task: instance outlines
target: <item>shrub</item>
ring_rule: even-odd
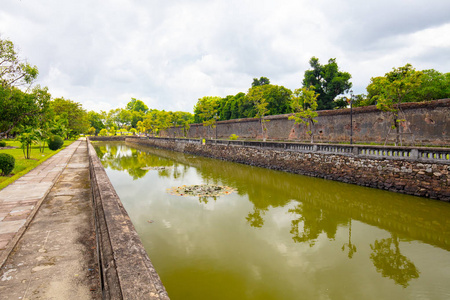
[[[48,141],[48,145],[49,149],[53,150],[54,151],[60,149],[64,143],[63,139],[59,136],[57,135],[52,135]]]
[[[107,136],[107,134],[108,134],[106,129],[101,129],[99,133],[99,136]]]
[[[236,140],[240,137],[235,134],[231,134],[233,135],[230,135],[229,139],[232,140]]]
[[[6,142],[2,140],[0,140],[0,147],[6,147]]]
[[[0,173],[4,176],[9,175],[12,171],[14,169],[15,163],[15,159],[12,155],[4,153],[0,153],[0,168],[2,172]]]

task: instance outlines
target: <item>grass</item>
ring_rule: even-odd
[[[6,149],[0,149],[0,153],[6,153],[14,156],[15,160],[15,167],[9,176],[0,176],[0,190],[13,182],[30,171],[35,168],[46,160],[60,151],[73,142],[73,140],[65,140],[62,148],[56,151],[51,150],[46,146],[43,153],[40,152],[38,145],[33,145],[30,154],[30,159],[25,159],[22,149],[19,147],[21,146],[20,142],[12,140],[6,140],[7,146],[17,147],[18,148]]]

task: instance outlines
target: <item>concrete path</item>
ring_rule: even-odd
[[[101,299],[101,292],[97,261],[95,234],[89,174],[87,148],[86,141],[77,141],[42,164],[32,171],[4,189],[0,191],[0,267],[0,299]]]

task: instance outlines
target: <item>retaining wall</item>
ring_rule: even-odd
[[[402,193],[446,201],[450,201],[450,149],[444,148],[418,148],[398,147],[350,146],[318,144],[275,143],[253,142],[239,142],[206,140],[204,145],[201,140],[187,139],[153,138],[129,139],[132,143],[151,146],[241,163],[344,182]]]
[[[91,187],[93,195],[95,212],[96,228],[98,246],[102,280],[103,299],[149,299],[168,300],[169,298],[165,289],[147,254],[137,233],[129,217],[107,175],[92,145],[88,141],[88,148],[90,164]]]
[[[401,123],[401,130],[406,133],[402,135],[403,143],[411,145],[450,145],[450,99],[443,99],[434,101],[415,103],[403,103],[401,107],[406,121]],[[353,108],[352,118],[353,134],[353,141],[365,143],[383,143],[388,135],[388,141],[393,142],[396,134],[387,135],[392,123],[392,114],[381,111],[374,106]],[[237,119],[237,120],[218,121],[216,129],[211,129],[200,124],[191,124],[187,137],[194,138],[216,137],[216,130],[218,138],[229,138],[230,135],[235,134],[242,138],[249,139],[263,139],[259,119]],[[340,109],[338,110],[318,111],[317,122],[314,126],[313,130],[316,142],[350,142],[350,109]],[[305,126],[301,124],[295,124],[293,120],[288,119],[291,114],[269,116],[264,119],[270,121],[265,123],[267,129],[264,133],[264,138],[271,140],[309,141],[310,137]],[[184,137],[183,128],[174,127],[162,132],[162,136],[169,137]]]

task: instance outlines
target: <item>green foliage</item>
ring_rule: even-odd
[[[108,132],[109,132],[110,135],[115,136],[116,135],[116,131],[115,127],[111,127]]]
[[[147,130],[146,129],[143,122],[142,121],[138,121],[140,122],[137,122],[137,130],[139,133],[143,133]]]
[[[107,136],[108,134],[107,130],[105,129],[101,129],[98,135],[101,136]]]
[[[89,111],[88,113],[88,117],[87,117],[90,124],[91,128],[94,127],[95,129],[95,133],[99,133],[101,129],[105,128],[105,125],[103,121],[103,117],[102,114],[93,111]]]
[[[252,87],[260,86],[268,84],[270,84],[270,80],[266,77],[260,77],[260,79],[254,78],[253,77]]]
[[[236,140],[240,137],[239,136],[235,134],[231,134],[229,138],[231,140]]]
[[[329,59],[327,65],[321,65],[317,57],[312,57],[309,62],[312,69],[305,71],[303,82],[303,87],[308,87],[313,86],[315,92],[319,94],[317,99],[318,105],[318,110],[331,109],[335,108],[336,104],[334,100],[337,96],[347,92],[352,87],[352,83],[350,81],[351,77],[350,73],[339,71],[336,59]]]
[[[64,142],[62,138],[61,137],[57,135],[54,135],[50,137],[48,141],[48,145],[49,149],[54,151],[59,149],[63,146]]]
[[[194,108],[194,117],[196,121],[201,120],[204,126],[210,127],[211,129],[215,128],[218,117],[218,109],[219,103],[222,99],[219,97],[210,96],[206,96],[199,99],[197,103]]]
[[[22,62],[14,48],[14,44],[10,40],[4,39],[0,39],[0,82],[2,87],[6,88],[10,88],[14,86],[29,85],[37,78],[39,72],[36,66],[33,66],[26,62]]]
[[[384,79],[379,79],[383,84],[378,95],[375,98],[377,102],[377,108],[386,111],[391,112],[393,116],[392,128],[396,129],[396,138],[395,145],[398,145],[400,132],[400,122],[406,121],[406,120],[399,118],[400,110],[400,104],[405,101],[410,93],[420,86],[423,73],[420,71],[416,71],[409,63],[403,67],[393,69],[393,71],[386,73]]]
[[[61,97],[54,99],[51,103],[51,108],[54,115],[54,120],[59,120],[64,119],[68,121],[66,122],[68,131],[64,137],[68,138],[72,136],[76,136],[87,132],[90,127],[90,123],[88,117],[88,113],[82,107],[80,103]]]
[[[282,86],[268,84],[256,85],[249,89],[250,94],[239,93],[234,96],[230,95],[220,99],[218,107],[219,120],[226,120],[242,118],[253,118],[258,116],[262,111],[258,112],[254,102],[253,91],[258,90],[262,95],[263,101],[266,105],[267,111],[265,115],[285,114],[291,112],[290,102],[290,98],[292,91]],[[197,116],[194,122],[198,123],[201,122]]]
[[[0,141],[0,147],[6,147],[6,145],[7,145],[5,141],[1,140]]]
[[[364,104],[371,105],[376,104],[379,98],[385,98],[385,94],[390,92],[386,90],[392,89],[392,81],[398,81],[400,75],[404,77],[403,80],[404,82],[403,87],[397,87],[401,89],[408,89],[408,93],[400,92],[403,93],[401,102],[414,102],[429,101],[438,99],[442,99],[450,97],[450,73],[443,74],[433,69],[421,71],[416,71],[409,63],[403,67],[395,69],[383,76],[371,78],[370,84],[366,88],[368,93],[367,100]],[[405,80],[418,81],[412,85],[406,85]],[[420,77],[419,81],[416,79],[411,77]],[[393,73],[397,73],[394,77]]]
[[[2,176],[6,176],[10,174],[14,168],[15,164],[15,159],[12,155],[5,153],[0,153],[0,170],[2,171],[1,174]]]
[[[93,127],[90,127],[88,131],[88,134],[91,135],[95,135],[96,131],[97,130]]]
[[[148,108],[143,101],[133,98],[131,98],[131,101],[127,104],[126,108],[128,111],[135,112],[140,112],[145,114],[148,110]]]
[[[320,96],[314,92],[312,85],[310,88],[306,88],[296,89],[293,94],[291,103],[293,111],[295,112],[293,116],[289,117],[290,120],[294,120],[296,124],[304,124],[308,129],[309,127],[308,133],[311,137],[311,143],[313,143],[313,126],[317,121],[315,118],[319,115],[316,111],[318,106],[317,99]]]
[[[377,108],[385,111],[398,112],[400,103],[405,102],[407,96],[410,93],[421,84],[421,78],[423,73],[414,69],[409,63],[403,67],[395,68],[390,72],[385,74],[385,77],[379,79],[382,84],[377,95],[375,96],[377,103]]]
[[[33,143],[37,143],[39,141],[39,137],[38,133],[35,128],[30,127],[26,127],[21,129],[21,134],[15,139],[17,140],[21,143],[21,147],[25,158],[30,159],[31,146]]]
[[[48,111],[50,99],[50,95],[47,88],[41,88],[40,86],[36,86],[31,93],[26,93],[17,88],[0,86],[0,136],[4,136],[8,134],[13,130],[21,126],[36,126]]]

